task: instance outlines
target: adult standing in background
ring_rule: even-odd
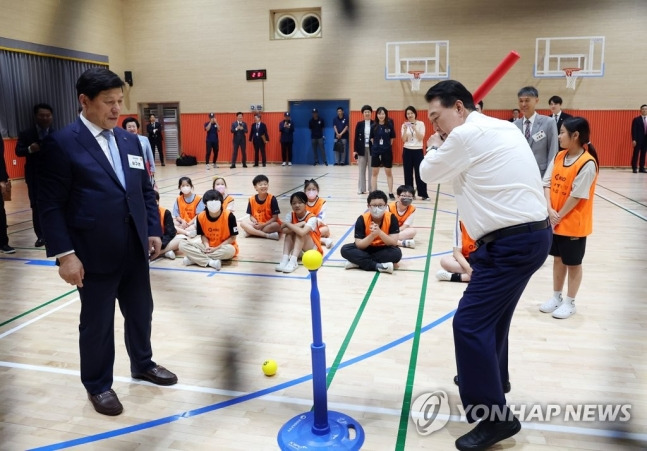
[[[512,110],[512,117],[509,119],[508,120],[509,122],[513,122],[520,118],[520,110],[516,108]]]
[[[243,116],[242,112],[236,112],[236,121],[233,122],[231,126],[231,132],[233,136],[233,151],[231,164],[230,168],[236,168],[236,164],[239,147],[241,151],[241,159],[243,167],[246,168],[246,137],[248,129],[246,124],[243,120]]]
[[[204,128],[206,132],[206,154],[205,161],[206,169],[209,170],[210,166],[209,162],[212,151],[213,151],[213,167],[217,169],[217,161],[219,150],[219,138],[218,133],[220,129],[219,124],[218,124],[214,113],[209,113],[209,121],[204,124]]]
[[[384,107],[378,107],[376,111],[376,120],[371,130],[370,138],[371,146],[371,162],[372,178],[371,191],[376,191],[379,172],[379,167],[384,167],[387,180],[388,192],[389,199],[395,200],[395,196],[393,192],[393,177],[392,173],[393,155],[393,149],[392,147],[395,136],[394,126],[393,122],[388,116],[388,110]]]
[[[294,129],[289,112],[284,112],[284,120],[279,123],[280,141],[281,146],[282,162],[282,166],[292,166],[292,149],[294,138]]]
[[[153,153],[148,138],[138,134],[140,125],[137,119],[133,117],[128,117],[122,121],[122,128],[123,128],[130,133],[135,134],[138,138],[142,147],[142,155],[144,159],[144,164],[153,186],[155,186],[154,176],[156,171]]]
[[[372,170],[370,166],[371,159],[370,142],[370,133],[374,123],[371,118],[373,109],[370,105],[364,105],[361,110],[363,116],[363,120],[359,121],[355,127],[354,150],[354,157],[358,164],[359,175],[358,180],[358,194],[366,194],[371,187],[372,174]]]
[[[508,333],[515,308],[530,278],[545,262],[551,243],[552,232],[547,215],[547,205],[539,172],[524,137],[508,122],[476,113],[472,95],[461,83],[448,79],[433,86],[426,94],[429,118],[436,132],[428,141],[429,149],[420,166],[421,177],[428,183],[452,183],[457,205],[468,234],[477,238],[478,247],[469,257],[473,270],[471,280],[460,301],[453,321],[453,327],[460,396],[464,407],[482,406],[482,409],[471,409],[466,415],[469,423],[481,420],[473,430],[456,440],[458,450],[485,449],[517,433],[522,427],[505,403],[504,386],[508,380]],[[486,411],[501,414],[480,417]]]
[[[637,173],[639,168],[639,173],[645,173],[645,161],[647,150],[647,103],[640,106],[640,115],[633,119],[631,129],[633,153],[631,162],[633,173]]]
[[[156,149],[159,154],[161,166],[165,166],[164,156],[163,151],[163,143],[162,145],[163,137],[162,128],[161,124],[157,120],[155,115],[151,114],[149,117],[149,122],[147,125],[147,131],[148,137],[154,157]]]
[[[349,121],[344,112],[344,110],[341,106],[337,108],[337,114],[333,120],[333,127],[335,135],[335,140],[343,142],[343,152],[335,152],[335,165],[345,166],[347,155],[349,132]]]
[[[535,110],[539,100],[537,89],[531,86],[527,86],[520,89],[518,93],[519,108],[522,114],[521,118],[513,123],[520,129],[529,145],[534,155],[542,178],[548,165],[554,158],[559,148],[557,135],[558,135],[557,127],[555,121],[549,117],[537,114]]]
[[[314,166],[318,165],[319,161],[319,149],[321,152],[321,162],[327,166],[328,166],[325,150],[324,141],[324,127],[325,125],[323,119],[319,117],[318,110],[316,108],[312,110],[312,117],[309,122],[309,128],[311,132],[311,141],[314,158]]]
[[[426,130],[424,122],[417,120],[417,110],[412,106],[408,106],[405,110],[406,121],[402,124],[401,131],[401,136],[403,143],[403,156],[404,184],[413,188],[414,173],[416,182],[417,194],[423,200],[428,200],[427,185],[420,177],[419,167],[423,157],[423,142]]]
[[[49,105],[44,103],[40,103],[34,106],[33,110],[35,121],[35,126],[19,133],[18,139],[15,150],[17,157],[26,157],[25,168],[25,181],[27,185],[30,204],[32,211],[32,220],[34,231],[37,237],[34,247],[41,247],[45,245],[38,209],[37,200],[38,186],[39,186],[37,174],[37,160],[39,156],[41,142],[47,135],[53,131],[53,108]]]
[[[131,377],[162,385],[172,385],[178,381],[175,375],[153,361],[150,338],[153,307],[148,261],[157,257],[161,249],[161,224],[154,191],[145,170],[140,143],[137,137],[116,126],[123,103],[123,82],[116,74],[102,67],[88,69],[80,76],[76,84],[78,99],[84,110],[75,122],[47,137],[43,143],[44,150],[39,160],[39,207],[47,244],[47,256],[57,258],[61,278],[78,289],[81,301],[79,337],[81,380],[96,411],[105,415],[118,415],[124,409],[113,389],[115,297],[124,318],[125,342],[130,361]]]
[[[254,149],[254,167],[259,167],[259,150],[261,155],[262,166],[266,168],[266,144],[269,140],[269,136],[266,124],[261,121],[261,114],[255,114],[254,119],[255,122],[250,130],[249,141],[252,142]]]
[[[569,118],[574,117],[567,113],[566,113],[561,110],[563,102],[562,97],[555,95],[549,99],[549,107],[551,111],[552,118],[555,120],[558,134],[564,121]]]
[[[8,188],[9,181],[9,177],[6,169],[6,165],[4,157],[4,139],[0,135],[0,253],[7,254],[11,254],[15,253],[15,249],[9,245],[7,230],[7,221],[6,212],[4,206],[4,199],[5,193]]]

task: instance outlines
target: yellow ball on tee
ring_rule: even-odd
[[[319,269],[323,262],[323,255],[316,250],[312,249],[307,251],[303,254],[302,261],[303,265],[309,270],[313,271]]]

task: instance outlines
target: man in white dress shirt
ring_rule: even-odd
[[[462,220],[470,236],[477,238],[478,247],[469,257],[473,269],[472,278],[459,303],[453,322],[453,326],[460,395],[470,423],[482,419],[474,429],[457,440],[455,445],[459,450],[484,449],[517,433],[522,426],[506,406],[504,385],[508,383],[508,331],[516,305],[531,276],[544,263],[551,245],[552,235],[539,170],[527,141],[514,124],[476,113],[471,93],[459,81],[447,80],[437,84],[426,93],[429,118],[436,132],[428,141],[429,148],[420,166],[420,177],[428,183],[452,183]],[[487,413],[482,409],[467,410],[478,405],[487,407]]]

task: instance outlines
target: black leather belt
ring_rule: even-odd
[[[535,231],[543,230],[551,227],[549,217],[544,220],[517,225],[516,225],[496,230],[487,234],[476,241],[478,247],[498,239],[524,233]]]

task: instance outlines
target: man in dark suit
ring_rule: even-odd
[[[4,206],[4,196],[5,192],[8,188],[9,177],[6,168],[6,164],[4,158],[4,140],[0,134],[0,253],[9,254],[15,253],[15,249],[9,245],[7,230],[7,221],[6,212]]]
[[[147,131],[148,137],[151,147],[153,154],[153,160],[155,157],[155,152],[157,148],[159,154],[161,166],[165,166],[162,141],[163,141],[162,125],[157,121],[155,114],[151,114],[149,117],[149,124],[147,124]]]
[[[539,100],[537,89],[531,86],[522,87],[518,93],[519,109],[521,110],[522,116],[518,120],[514,122],[524,135],[529,144],[537,162],[542,178],[546,170],[549,162],[553,160],[559,148],[557,134],[556,122],[552,119],[546,116],[537,114],[535,110]]]
[[[45,138],[39,161],[39,206],[47,244],[47,255],[58,259],[60,278],[78,287],[81,303],[79,333],[81,380],[96,411],[106,415],[118,415],[124,410],[116,394],[112,389],[114,356],[114,314],[116,297],[124,319],[126,349],[129,353],[131,376],[161,385],[172,385],[178,381],[174,374],[153,362],[150,338],[153,307],[148,262],[159,255],[161,247],[161,225],[154,192],[147,174],[139,139],[117,126],[123,100],[123,81],[114,73],[104,68],[92,68],[83,73],[76,83],[78,98],[83,110],[77,121]]]
[[[552,115],[552,117],[556,122],[558,134],[564,121],[567,119],[572,118],[573,116],[561,110],[563,101],[561,97],[554,95],[549,100],[549,105]]]
[[[37,203],[38,181],[36,172],[37,168],[37,161],[39,154],[41,141],[49,134],[53,131],[52,125],[53,121],[53,110],[51,106],[45,103],[41,103],[34,106],[33,110],[36,124],[34,127],[24,130],[19,133],[18,139],[15,150],[17,157],[26,157],[25,168],[25,181],[27,185],[30,204],[32,211],[32,220],[34,231],[37,237],[35,244],[36,247],[41,247],[45,245],[45,241],[42,233]]]
[[[633,173],[637,173],[639,168],[639,172],[643,173],[647,172],[645,169],[645,161],[647,150],[647,104],[643,104],[640,108],[641,115],[633,119],[631,129],[633,153],[631,162]]]
[[[241,158],[244,169],[247,167],[246,162],[246,135],[248,130],[247,125],[243,120],[243,116],[242,112],[235,113],[238,119],[231,124],[231,132],[233,135],[233,149],[232,160],[230,168],[235,168],[239,147],[242,154]]]
[[[259,152],[260,150],[262,161],[262,166],[266,168],[266,143],[269,139],[267,128],[265,123],[261,122],[261,117],[259,113],[254,116],[255,123],[252,126],[249,136],[249,141],[252,142],[254,149],[254,167],[258,167],[259,163]]]

